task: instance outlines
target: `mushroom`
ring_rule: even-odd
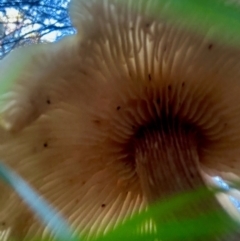
[[[240,152],[240,72],[239,49],[226,46],[186,30],[161,18],[156,18],[148,14],[148,7],[155,2],[139,0],[137,5],[133,4],[136,0],[130,0],[124,4],[114,0],[74,0],[71,9],[73,22],[78,31],[77,35],[66,38],[58,43],[21,48],[14,51],[1,64],[1,85],[9,84],[1,98],[1,120],[0,159],[23,177],[45,198],[62,213],[75,229],[91,236],[109,230],[133,214],[145,209],[149,205],[172,195],[197,189],[207,184],[203,173],[211,173],[232,172],[239,176]],[[12,237],[22,240],[27,237],[44,235],[46,230],[12,190],[1,184],[0,221],[10,228]],[[200,213],[209,207],[225,211],[214,196],[208,202],[192,208],[193,213]],[[20,61],[23,55],[25,61]]]

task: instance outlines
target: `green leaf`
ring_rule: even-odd
[[[237,228],[237,224],[232,220],[221,210],[209,210],[201,214],[197,214],[191,218],[181,217],[167,221],[162,220],[162,218],[159,221],[158,217],[166,217],[168,214],[170,215],[177,212],[188,212],[188,207],[194,204],[206,202],[209,198],[213,198],[214,193],[220,191],[216,189],[211,192],[205,189],[201,189],[194,192],[179,195],[160,202],[152,206],[145,212],[136,215],[132,218],[126,221],[123,225],[119,225],[116,229],[108,233],[107,235],[96,238],[95,241],[128,240],[153,240],[157,239],[166,240],[190,240],[198,238],[206,239],[218,235],[226,235]],[[139,228],[143,227],[147,220],[155,220],[155,226],[152,231],[138,232]]]

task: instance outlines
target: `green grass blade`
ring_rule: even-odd
[[[227,215],[221,211],[211,210],[199,215],[189,218],[180,217],[176,220],[166,222],[156,219],[156,232],[137,232],[136,230],[148,220],[153,218],[162,217],[177,211],[185,211],[189,205],[204,202],[212,195],[220,190],[215,190],[212,192],[203,189],[192,193],[182,194],[151,206],[147,212],[143,212],[135,216],[131,219],[127,221],[122,225],[120,225],[113,231],[108,233],[106,236],[98,237],[95,241],[128,240],[152,240],[156,239],[171,240],[182,240],[201,237],[202,238],[209,238],[218,235],[224,235],[233,231],[237,228],[237,224],[233,221],[231,222]],[[172,230],[176,230],[173,233]]]
[[[72,238],[72,234],[71,230],[69,226],[57,211],[52,207],[39,195],[33,189],[33,188],[18,175],[5,165],[0,162],[0,179],[10,186],[34,212],[40,219],[44,224],[48,226],[55,236],[59,238],[59,241],[66,240],[72,240],[76,241],[76,239]]]

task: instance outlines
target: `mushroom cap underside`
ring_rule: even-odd
[[[76,5],[74,17],[79,16],[78,30],[79,34],[56,44],[54,48],[50,45],[41,46],[39,51],[30,53],[29,63],[24,66],[18,76],[14,77],[7,93],[2,96],[1,123],[0,158],[22,176],[66,217],[73,227],[88,233],[106,231],[127,217],[147,207],[147,200],[140,183],[135,160],[135,144],[140,131],[145,127],[155,131],[155,127],[165,131],[166,126],[191,127],[191,131],[197,134],[194,138],[196,151],[200,166],[205,166],[213,171],[227,171],[239,174],[240,134],[240,84],[239,80],[240,72],[239,50],[225,46],[189,32],[162,19],[150,17],[144,8],[132,9],[130,0],[128,5],[122,5],[113,0],[101,0],[97,1],[76,1]],[[13,192],[1,184],[2,196],[0,202],[2,209],[0,217],[7,226],[11,227],[13,235],[24,237],[30,234],[42,234],[43,228],[36,219]],[[15,55],[21,56],[27,49],[23,48],[13,52],[6,62]]]

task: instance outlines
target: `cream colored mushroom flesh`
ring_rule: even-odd
[[[172,24],[160,17],[156,18],[149,15],[149,7],[156,1],[130,0],[124,4],[115,0],[74,0],[71,6],[71,15],[78,33],[57,43],[26,47],[15,50],[0,64],[1,85],[10,83],[1,99],[0,159],[18,173],[45,198],[62,213],[74,229],[86,234],[105,232],[130,216],[144,209],[150,204],[172,195],[197,189],[205,184],[202,172],[209,170],[215,173],[228,172],[239,174],[240,138],[240,51],[187,31],[176,25]],[[46,230],[15,193],[1,183],[0,222],[10,229],[11,237],[22,239],[32,236],[44,236]],[[221,209],[220,205],[213,197],[209,203],[204,203],[201,212],[209,205]]]

